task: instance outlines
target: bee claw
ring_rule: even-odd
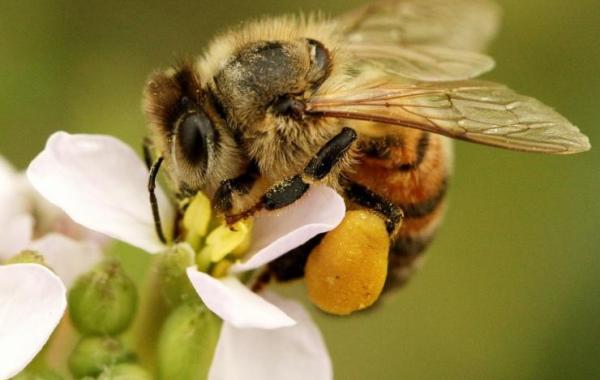
[[[230,226],[236,223],[241,220],[245,219],[252,216],[255,213],[259,211],[263,208],[263,203],[259,203],[254,206],[240,213],[227,215],[225,217],[226,223]]]

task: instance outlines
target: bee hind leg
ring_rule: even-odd
[[[401,225],[404,218],[404,214],[402,209],[375,192],[360,184],[343,177],[340,182],[348,199],[360,206],[371,210],[383,217],[386,224],[387,232],[392,235],[398,230]]]

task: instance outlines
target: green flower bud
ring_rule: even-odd
[[[69,357],[69,368],[75,377],[96,376],[100,374],[106,367],[134,360],[134,355],[119,339],[112,337],[83,337],[79,342]]]
[[[42,255],[37,252],[29,250],[25,250],[7,260],[6,264],[35,264],[46,265],[45,261]]]
[[[171,307],[175,307],[184,301],[198,298],[189,280],[186,273],[187,268],[194,265],[194,260],[195,254],[189,245],[185,244],[181,244],[175,246],[160,256],[158,264],[158,276],[160,283],[160,288],[167,304]]]
[[[135,364],[126,363],[122,363],[109,367],[105,368],[103,372],[98,376],[96,380],[152,380],[152,378],[146,370],[140,366]]]
[[[162,328],[158,345],[158,379],[165,380],[175,379],[182,380],[206,379],[211,364],[221,327],[221,320],[213,314],[203,305],[197,301],[182,304],[170,314]]]
[[[16,376],[11,379],[14,380],[63,380],[63,378],[59,375],[53,371],[47,368],[27,368]]]
[[[137,291],[134,283],[124,272],[119,262],[113,259],[109,259],[99,265],[90,272],[80,277],[69,292],[68,301],[70,315],[75,326],[81,333],[90,335],[103,334],[116,335],[125,330],[132,323],[137,304]]]

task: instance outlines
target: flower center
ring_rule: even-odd
[[[191,246],[195,253],[195,261],[199,270],[210,274],[215,277],[222,277],[226,275],[230,266],[244,256],[250,246],[253,223],[251,218],[239,221],[232,225],[228,225],[222,217],[213,214],[210,202],[207,196],[199,191],[194,197],[184,202],[182,206],[184,213],[182,220],[182,239]]]

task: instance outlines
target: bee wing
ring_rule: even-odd
[[[492,58],[482,54],[464,50],[451,49],[443,47],[419,45],[409,46],[402,46],[379,44],[351,44],[347,47],[354,55],[359,64],[363,63],[386,73],[420,81],[450,81],[470,79],[480,75],[494,68],[494,62]]]
[[[464,50],[479,51],[483,50],[495,35],[497,31],[500,17],[500,11],[498,6],[490,0],[384,0],[369,4],[354,11],[341,16],[337,20],[348,44],[379,44],[400,46],[419,45],[431,45]]]
[[[489,0],[397,0],[375,2],[338,18],[345,45],[360,63],[367,63],[393,74],[420,81],[453,81],[473,78],[493,68],[495,62],[489,57],[476,52],[484,48],[496,32],[499,16],[498,7]]]
[[[481,81],[461,81],[457,82],[398,84],[383,83],[367,85],[312,98],[307,105],[307,112],[325,117],[371,121],[379,123],[357,123],[357,127],[362,134],[377,134],[386,131],[381,123],[388,124],[387,128],[393,128],[393,125],[419,129],[461,140],[515,150],[556,154],[569,154],[590,150],[589,139],[567,120],[552,109],[535,99],[523,96],[502,85]]]

